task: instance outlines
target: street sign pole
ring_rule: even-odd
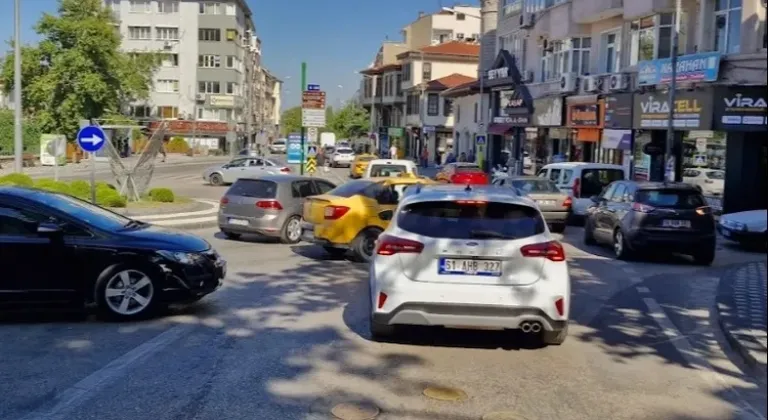
[[[301,153],[300,174],[302,175],[304,174],[305,148],[305,128],[302,123],[301,132]],[[306,78],[307,66],[306,62],[301,62],[301,87],[300,92],[302,95],[306,88]]]
[[[91,200],[93,204],[96,204],[96,163],[96,153],[105,145],[107,138],[105,133],[99,126],[88,125],[81,128],[77,135],[77,142],[83,151],[90,153],[90,161],[91,172],[90,176],[91,186]]]

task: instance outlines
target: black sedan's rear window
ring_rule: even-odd
[[[654,207],[682,209],[693,209],[707,205],[706,201],[700,193],[688,190],[660,189],[658,190],[639,190],[635,195],[636,202]]]
[[[443,201],[414,203],[403,208],[399,213],[397,221],[398,227],[413,233],[434,238],[469,239],[514,239],[525,238],[545,232],[544,221],[537,210],[531,207],[499,202]]]
[[[231,195],[256,198],[276,198],[278,185],[272,181],[253,179],[238,179],[229,189],[225,195]]]

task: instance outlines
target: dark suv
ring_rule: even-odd
[[[691,255],[697,264],[710,265],[714,260],[716,244],[715,221],[711,210],[699,189],[689,184],[679,183],[616,181],[607,186],[600,196],[591,197],[594,203],[587,211],[583,241],[587,244],[612,244],[617,259],[628,259],[637,254],[648,253],[674,252]]]

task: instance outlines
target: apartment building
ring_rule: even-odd
[[[488,132],[488,159],[491,166],[512,157],[520,161],[525,150],[542,163],[557,161],[589,161],[622,164],[634,179],[661,179],[666,166],[657,151],[662,150],[669,125],[668,109],[673,108],[675,162],[670,171],[678,179],[690,181],[700,178],[725,179],[725,189],[707,191],[711,203],[728,211],[768,207],[766,194],[754,194],[754,190],[767,191],[768,152],[766,108],[766,6],[763,0],[682,0],[678,44],[677,89],[675,102],[670,106],[668,99],[675,21],[675,0],[501,0],[498,5],[496,56],[492,66],[482,72],[484,91],[490,97],[481,113],[490,124],[480,129]],[[458,102],[477,92],[470,88],[446,93]]]
[[[259,91],[248,84],[260,65],[260,45],[253,45],[255,38],[251,11],[244,0],[195,1],[163,0],[105,0],[106,6],[112,9],[118,21],[118,28],[123,37],[122,50],[137,54],[148,52],[160,53],[163,58],[154,78],[154,89],[146,102],[132,104],[130,112],[134,117],[174,120],[169,126],[170,135],[224,137],[227,132],[237,130],[243,136],[249,121],[249,108],[257,97]]]
[[[463,5],[458,5],[453,7],[443,7],[438,12],[430,14],[419,12],[416,20],[403,28],[401,32],[403,43],[409,49],[414,50],[430,45],[436,45],[444,42],[469,40],[478,41],[481,31],[481,18],[480,7]]]
[[[260,102],[261,104],[259,115],[259,126],[261,131],[268,139],[272,139],[276,138],[279,132],[280,122],[281,96],[283,82],[267,70],[263,68],[264,82],[264,92]]]

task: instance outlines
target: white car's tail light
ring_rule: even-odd
[[[388,296],[385,293],[381,292],[380,292],[378,296],[377,303],[377,308],[380,309],[383,307],[386,301]]]
[[[521,248],[521,252],[524,257],[543,257],[555,262],[564,261],[566,258],[563,246],[558,241],[549,241],[549,242],[533,244],[524,246]]]
[[[555,303],[555,308],[559,316],[564,316],[565,304],[565,299],[562,297],[560,297],[555,300],[554,305]]]
[[[381,235],[377,241],[377,247],[376,251],[377,255],[389,256],[401,253],[413,253],[417,254],[422,252],[424,245],[420,242],[389,235]]]

